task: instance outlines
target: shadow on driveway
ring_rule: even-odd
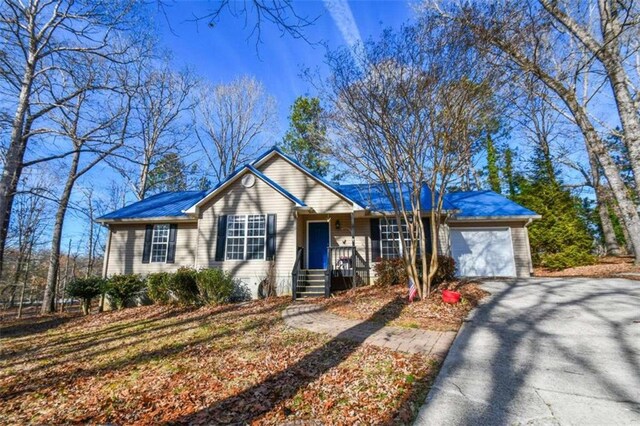
[[[559,279],[523,279],[504,282],[486,282],[482,287],[492,293],[472,314],[461,330],[448,355],[441,371],[416,422],[420,424],[525,424],[541,422],[547,424],[621,424],[640,423],[640,296],[640,282],[621,279]]]

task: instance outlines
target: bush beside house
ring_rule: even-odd
[[[397,258],[395,259],[381,259],[375,263],[374,270],[376,274],[376,279],[375,284],[379,286],[404,285],[408,284],[408,278],[403,258]],[[438,255],[438,268],[433,279],[433,284],[438,285],[444,282],[455,280],[455,262],[452,257],[443,255]],[[418,266],[420,276],[422,276],[421,264],[419,261]]]
[[[106,289],[106,294],[119,310],[125,307],[127,303],[140,294],[145,287],[145,282],[138,274],[123,274],[121,275],[113,275],[107,280]]]
[[[146,278],[146,294],[154,303],[163,304],[176,303],[182,305],[214,304],[227,303],[239,298],[236,296],[242,293],[241,285],[229,273],[217,268],[203,269],[199,270],[183,267],[174,272],[162,272],[149,274]]]

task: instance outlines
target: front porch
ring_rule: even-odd
[[[350,214],[324,215],[300,215],[297,219],[297,251],[292,273],[292,293],[294,300],[299,297],[328,297],[332,292],[349,289],[368,284],[370,277],[370,262],[367,249],[369,245],[369,218],[356,218],[354,213]]]

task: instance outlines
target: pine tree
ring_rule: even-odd
[[[516,194],[516,178],[514,174],[513,165],[513,154],[512,149],[508,147],[504,153],[504,163],[503,174],[505,178],[507,185],[509,193],[509,197],[513,199]]]
[[[290,123],[290,127],[284,137],[281,148],[286,153],[293,156],[299,162],[310,170],[321,176],[325,176],[329,170],[329,163],[326,153],[326,127],[322,120],[322,115],[323,111],[318,98],[313,98],[301,96],[297,98],[291,108]]]
[[[582,201],[573,195],[570,190],[563,188],[562,183],[559,179],[548,150],[538,147],[535,151],[532,161],[532,169],[528,178],[524,177],[518,179],[518,192],[514,198],[517,202],[541,215],[542,219],[533,222],[529,228],[529,236],[533,260],[534,264],[553,269],[560,269],[593,263],[595,259],[591,252],[594,239],[586,218],[588,214],[585,210]]]
[[[187,178],[185,170],[186,166],[180,157],[175,153],[168,153],[161,157],[149,173],[147,191],[150,193],[166,191],[183,191],[187,189]]]
[[[499,168],[497,164],[498,158],[498,152],[494,144],[490,134],[488,134],[486,140],[487,162],[487,166],[488,182],[491,190],[497,193],[501,194],[501,183],[499,173]]]

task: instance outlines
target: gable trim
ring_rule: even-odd
[[[275,182],[258,170],[253,165],[249,164],[234,172],[229,178],[219,184],[204,197],[186,210],[182,210],[184,214],[196,214],[198,208],[212,199],[216,195],[228,187],[247,171],[253,174],[269,186],[294,203],[297,208],[308,208],[304,202],[291,194]]]
[[[279,148],[275,147],[260,156],[250,164],[253,166],[259,167],[276,155],[276,154],[293,166],[332,192],[336,195],[352,204],[354,206],[354,210],[364,210],[365,208],[358,203],[341,192],[328,182],[319,176],[315,174],[298,162],[282,152]]]

